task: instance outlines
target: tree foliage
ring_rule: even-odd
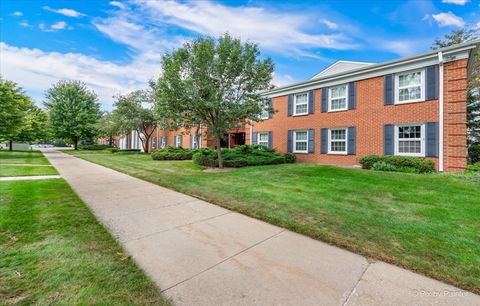
[[[154,98],[152,93],[148,91],[138,90],[125,95],[118,96],[114,104],[113,119],[118,130],[122,133],[127,133],[134,130],[140,135],[140,139],[145,152],[149,152],[149,140],[156,129],[157,123],[157,118],[154,106]]]
[[[478,52],[473,54],[473,65],[469,76],[467,92],[467,123],[468,139],[469,143],[480,142],[480,55]],[[460,30],[455,30],[448,34],[447,33],[443,39],[436,39],[432,45],[432,49],[436,49],[453,45],[465,42],[479,38],[478,30],[472,29],[458,29]]]
[[[21,128],[19,133],[15,139],[18,141],[29,142],[29,143],[42,140],[49,139],[51,135],[51,127],[49,123],[49,118],[47,113],[43,110],[32,103],[28,110],[25,112],[24,123]]]
[[[96,125],[100,116],[100,107],[97,101],[97,95],[86,87],[85,83],[78,81],[60,81],[47,90],[44,104],[49,112],[54,135],[59,138],[70,139],[73,143],[76,150],[80,139],[89,139],[97,135]]]
[[[109,145],[114,145],[114,136],[119,134],[120,132],[119,121],[115,119],[113,113],[108,112],[104,112],[98,122],[97,126],[98,136],[108,138],[109,142]]]
[[[171,53],[165,54],[162,63],[163,73],[156,84],[157,112],[188,129],[197,125],[205,126],[209,135],[216,140],[219,165],[222,166],[220,142],[227,130],[235,127],[238,123],[247,120],[260,121],[260,115],[263,108],[268,108],[267,102],[260,92],[271,88],[272,75],[274,66],[270,58],[259,60],[260,54],[257,44],[243,42],[226,34],[217,40],[210,38],[202,38],[186,43],[180,48]]]

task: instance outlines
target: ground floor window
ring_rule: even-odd
[[[175,137],[175,147],[181,147],[182,145],[182,136],[180,135],[176,136]]]
[[[152,149],[156,149],[157,147],[157,139],[156,137],[152,137],[151,143]]]
[[[198,135],[194,135],[196,136],[192,136],[192,149],[197,149],[199,148],[199,144],[200,136]]]
[[[338,154],[347,154],[347,129],[345,128],[339,128],[337,129],[329,129],[329,142],[328,151],[329,153]]]
[[[259,145],[263,145],[267,147],[269,146],[269,133],[267,132],[263,133],[258,133],[258,143]]]
[[[395,155],[418,156],[425,156],[425,128],[424,124],[409,124],[407,125],[397,125],[395,128]]]
[[[297,153],[308,153],[308,132],[307,130],[303,130],[301,131],[295,131],[293,132],[294,140],[294,152]]]
[[[166,148],[167,144],[167,138],[165,137],[161,137],[161,141],[160,146],[162,149]]]

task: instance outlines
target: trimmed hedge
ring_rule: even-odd
[[[224,167],[232,167],[239,168],[237,167],[277,164],[289,163],[293,163],[296,159],[295,155],[290,153],[284,154],[280,154],[262,145],[241,145],[231,149],[222,149],[222,156]],[[218,159],[216,151],[208,148],[199,149],[193,156],[193,161],[198,164],[208,167],[218,167]]]
[[[112,153],[116,153],[120,154],[124,153],[128,154],[129,153],[139,153],[142,151],[139,149],[123,149],[114,148],[110,149],[111,154]]]
[[[362,157],[359,161],[363,169],[371,169],[383,171],[413,172],[420,173],[429,173],[435,171],[435,165],[433,161],[425,158],[415,157],[411,157],[391,155],[386,155],[382,156],[378,155],[369,155]],[[384,165],[388,164],[389,166]]]
[[[155,160],[191,160],[194,153],[198,151],[197,150],[185,149],[181,147],[168,147],[164,149],[155,150],[151,155],[152,159]]]
[[[85,150],[102,150],[114,148],[110,145],[100,144],[93,144],[91,145],[84,145],[80,146],[80,149]]]

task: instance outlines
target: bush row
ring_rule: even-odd
[[[80,149],[85,150],[101,150],[114,148],[110,145],[100,144],[92,144],[90,145],[83,145],[79,146]]]
[[[125,149],[111,148],[110,151],[112,153],[139,153],[142,151],[139,149]]]
[[[226,167],[237,167],[275,164],[290,163],[294,163],[296,159],[295,155],[290,153],[284,154],[280,154],[262,145],[241,145],[231,149],[222,149],[222,153],[223,165]],[[193,161],[198,164],[208,167],[218,167],[218,157],[216,151],[208,148],[204,148],[197,151],[193,156]]]
[[[410,157],[390,155],[381,156],[379,155],[368,155],[363,157],[359,161],[363,169],[372,169],[382,171],[414,172],[419,173],[429,173],[435,171],[435,165],[433,161],[425,158],[415,157]]]
[[[164,149],[155,150],[151,155],[152,159],[155,160],[191,160],[193,155],[198,150],[185,149],[181,147],[168,147]]]

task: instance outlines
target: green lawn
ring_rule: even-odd
[[[47,159],[43,155],[40,151],[12,151],[12,152],[5,150],[0,150],[0,165],[5,164],[37,164],[48,165],[49,163]]]
[[[414,174],[379,172],[310,164],[291,164],[243,168],[221,173],[206,173],[198,166],[189,161],[154,161],[146,154],[123,155],[109,154],[87,154],[83,153],[82,158],[123,172],[151,182],[202,198],[217,204],[353,251],[398,265],[476,292],[480,294],[480,183],[454,175],[440,174],[419,175]]]
[[[59,174],[53,166],[28,166],[20,165],[22,166],[6,165],[0,165],[0,177],[19,176],[26,176],[49,175],[54,175]]]
[[[41,305],[59,304],[64,305],[88,305],[92,304],[107,305],[149,305],[154,304],[165,305],[169,304],[154,285],[133,262],[100,224],[63,179],[0,182],[0,304]]]

